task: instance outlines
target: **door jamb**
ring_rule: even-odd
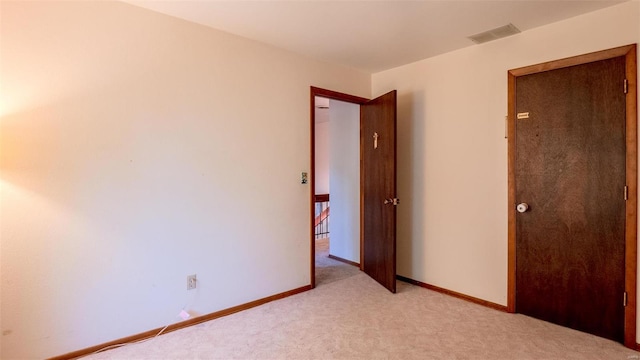
[[[516,281],[515,277],[516,265],[516,231],[515,196],[516,192],[515,175],[515,95],[516,91],[515,84],[516,77],[624,56],[626,68],[626,77],[628,84],[626,103],[626,182],[628,189],[628,199],[625,204],[625,291],[627,295],[627,304],[625,308],[624,331],[624,345],[633,349],[637,349],[636,336],[636,310],[637,298],[636,289],[637,267],[637,113],[637,44],[632,44],[611,49],[563,59],[535,65],[514,69],[508,71],[508,217],[508,262],[507,311],[512,313],[517,311],[515,301]]]
[[[310,172],[310,220],[310,245],[310,271],[311,287],[315,288],[315,230],[313,225],[315,217],[315,140],[315,97],[318,96],[335,100],[361,105],[369,101],[369,99],[312,86],[310,88],[310,165],[311,163]],[[361,230],[360,249],[362,260],[362,232]],[[360,267],[362,270],[362,261],[360,261]],[[362,216],[362,208],[361,210],[361,218]],[[362,224],[359,225],[362,229]]]

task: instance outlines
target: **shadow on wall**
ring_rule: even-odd
[[[401,200],[401,204],[398,208],[397,227],[397,275],[411,277],[424,272],[424,262],[419,259],[423,257],[425,232],[423,227],[425,210],[423,204],[425,200],[425,174],[414,171],[415,164],[423,164],[426,157],[425,137],[425,97],[423,91],[407,93],[398,93],[397,133],[397,167],[398,195]]]

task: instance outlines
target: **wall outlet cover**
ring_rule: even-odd
[[[187,290],[191,290],[196,289],[197,285],[197,279],[195,274],[191,275],[188,275],[187,278]]]

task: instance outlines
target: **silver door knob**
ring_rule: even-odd
[[[522,213],[526,212],[529,208],[528,204],[526,203],[521,203],[516,206],[516,210],[520,213]]]

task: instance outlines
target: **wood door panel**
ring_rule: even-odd
[[[523,76],[516,77],[516,113],[529,112],[529,118],[516,120],[515,203],[526,202],[530,207],[528,212],[516,215],[516,310],[521,313],[619,341],[624,338],[624,309],[622,301],[625,281],[625,205],[623,194],[625,183],[625,97],[622,86],[625,75],[625,58],[619,57],[611,59]]]
[[[396,90],[372,100],[361,106],[361,121],[362,201],[363,271],[369,275],[392,292],[396,292],[396,206],[389,204],[384,204],[385,199],[396,197]],[[374,148],[374,134],[378,134],[377,148]]]

